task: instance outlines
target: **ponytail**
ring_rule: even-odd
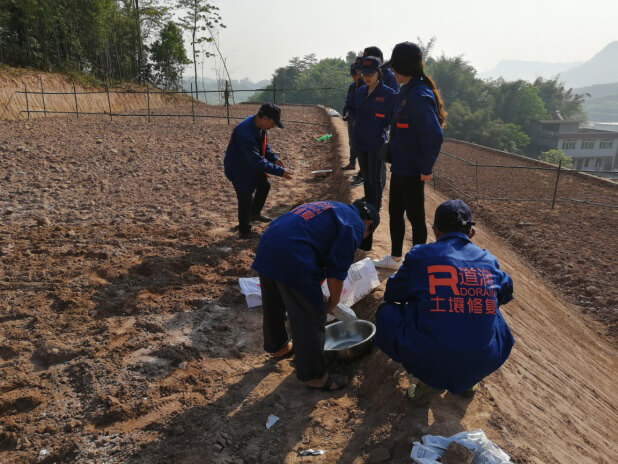
[[[421,71],[421,76],[427,86],[431,89],[434,94],[437,106],[437,114],[439,122],[442,128],[446,126],[445,122],[447,113],[444,109],[443,101],[440,93],[435,84],[431,78],[425,74],[424,70]]]

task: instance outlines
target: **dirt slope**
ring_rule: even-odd
[[[618,427],[616,350],[594,330],[595,325],[567,304],[504,244],[480,225],[477,242],[494,252],[516,284],[516,299],[503,309],[518,341],[505,367],[485,381],[472,401],[446,394],[420,406],[411,406],[402,393],[408,382],[405,373],[378,351],[347,365],[331,366],[355,375],[351,386],[334,394],[306,390],[295,378],[293,359],[274,364],[261,350],[261,310],[247,311],[236,283],[238,277],[252,275],[249,269],[256,243],[235,238],[235,194],[221,172],[221,158],[232,128],[223,121],[202,118],[193,125],[186,120],[161,118],[148,124],[145,118],[110,121],[91,118],[0,122],[0,370],[0,462],[150,463],[307,463],[296,454],[303,448],[327,449],[326,455],[310,459],[317,463],[407,462],[412,442],[427,432],[445,435],[480,427],[520,463],[613,463],[616,454],[614,430]],[[341,122],[335,119],[336,137],[319,144],[313,138],[328,131],[328,119],[319,109],[284,107],[284,121],[301,121],[271,134],[271,143],[297,175],[292,183],[274,179],[266,213],[278,215],[297,202],[329,198],[348,200],[347,179],[340,173],[323,181],[313,181],[310,170],[340,166],[347,138]],[[383,293],[383,285],[355,308],[358,314],[371,320]],[[390,247],[386,227],[380,227],[372,256],[379,256]],[[428,212],[443,198],[428,188]],[[270,431],[264,425],[271,412],[281,419]],[[256,108],[244,105],[233,109],[234,115],[247,115]],[[221,114],[220,108],[199,106],[201,115]],[[351,196],[361,196],[358,186]]]

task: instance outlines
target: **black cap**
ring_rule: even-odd
[[[361,60],[359,68],[359,72],[364,75],[370,75],[374,73],[379,69],[381,64],[381,60],[377,57],[373,56],[368,56]]]
[[[359,56],[358,55],[355,59],[354,63],[351,66],[350,72],[353,74],[357,71],[358,71],[361,65],[361,63],[363,59],[363,57]]]
[[[267,117],[273,119],[277,127],[282,128],[284,127],[281,121],[281,109],[276,104],[270,103],[266,103],[261,106],[257,116],[263,117]]]
[[[476,223],[472,219],[471,211],[466,203],[459,199],[455,199],[453,200],[449,200],[439,205],[435,212],[434,223],[434,227],[443,233],[456,232],[469,232],[470,228]]]
[[[383,60],[383,53],[379,47],[375,46],[365,47],[363,54],[363,57],[372,56],[378,57],[382,62]]]
[[[368,237],[364,238],[359,246],[360,249],[366,251],[370,251],[372,247],[373,234],[380,222],[380,218],[378,210],[371,204],[364,200],[357,200],[352,203],[357,209],[360,215],[363,220],[371,220],[370,233]]]
[[[411,69],[414,64],[422,61],[422,52],[419,46],[411,42],[403,42],[396,45],[393,50],[390,60],[384,64],[384,67],[390,67],[404,75],[412,75]]]

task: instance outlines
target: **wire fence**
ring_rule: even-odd
[[[434,169],[433,187],[446,186],[471,201],[501,201],[543,203],[550,204],[553,210],[557,203],[575,203],[607,208],[618,209],[618,184],[598,178],[585,178],[592,182],[582,183],[582,174],[612,174],[614,171],[579,171],[562,167],[562,162],[557,166],[511,164],[493,164],[471,161],[451,153],[442,151]],[[572,176],[579,176],[578,181],[573,182]]]
[[[243,120],[246,116],[241,117],[230,114],[230,108],[234,103],[234,94],[245,92],[262,92],[268,95],[272,94],[272,102],[277,103],[285,93],[322,92],[322,103],[326,104],[329,98],[330,92],[346,92],[344,90],[333,87],[293,88],[278,88],[274,85],[270,88],[233,90],[229,82],[225,80],[225,88],[218,90],[197,90],[190,86],[190,90],[164,91],[157,89],[152,89],[147,83],[145,90],[124,90],[112,89],[108,86],[103,90],[77,90],[74,83],[71,91],[46,91],[40,78],[40,90],[33,90],[24,85],[24,90],[15,92],[15,94],[24,96],[25,107],[18,111],[20,115],[26,115],[27,119],[42,114],[44,118],[50,115],[73,115],[77,118],[88,115],[103,115],[113,120],[114,117],[147,117],[150,123],[151,118],[164,117],[171,117],[190,118],[194,121],[201,118],[226,119],[228,124],[233,120]],[[191,111],[186,113],[155,112],[152,103],[153,97],[170,99],[178,96],[185,97],[190,101]],[[115,111],[112,102],[112,97],[117,95],[143,96],[145,114],[140,114],[135,111]],[[196,111],[195,101],[202,102],[200,96],[204,96],[204,102],[209,94],[218,94],[220,105],[225,109],[226,115],[204,114]],[[99,111],[90,111],[80,107],[80,96],[82,101],[84,96],[90,97],[99,96]],[[59,97],[64,99],[63,105],[64,109],[51,109],[48,104],[50,97]],[[314,123],[303,121],[286,120],[287,123],[324,126],[324,123]],[[66,109],[69,100],[72,108]],[[318,102],[308,102],[313,105]]]

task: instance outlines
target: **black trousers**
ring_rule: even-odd
[[[404,212],[412,226],[412,237],[413,245],[422,244],[426,243],[427,237],[427,227],[425,221],[424,198],[424,187],[425,183],[420,180],[420,175],[410,176],[401,176],[391,173],[390,189],[389,194],[389,211],[390,219],[389,223],[392,247],[391,254],[394,256],[402,256],[402,250],[405,231],[405,227]]]
[[[236,194],[238,202],[238,211],[239,233],[248,233],[251,229],[250,222],[252,217],[260,215],[268,195],[270,188],[270,184],[265,175],[259,174],[255,192],[239,192],[236,188]]]
[[[325,374],[325,362],[323,352],[325,337],[326,312],[312,305],[299,293],[293,289],[275,280],[260,274],[260,284],[262,293],[264,349],[268,352],[275,352],[284,346],[290,339],[285,325],[286,319],[286,313],[289,319],[293,342],[296,361],[296,369],[298,380],[305,381],[320,378]]]
[[[354,122],[350,119],[348,119],[347,124],[349,140],[349,147],[350,151],[349,164],[354,165],[356,164],[357,156],[357,152],[353,142],[353,134]]]
[[[364,182],[364,188],[365,200],[373,205],[379,211],[381,207],[382,197],[386,176],[385,162],[380,149],[377,151],[365,151],[359,150],[357,153],[361,172]]]

